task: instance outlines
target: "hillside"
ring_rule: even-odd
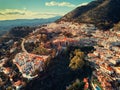
[[[119,13],[120,7],[120,1],[118,0],[97,0],[93,1],[87,5],[86,6],[82,6],[78,7],[64,16],[60,19],[57,21],[70,21],[82,23],[90,23],[94,24],[100,29],[108,29],[112,27],[113,27],[114,24],[120,21],[120,11]]]

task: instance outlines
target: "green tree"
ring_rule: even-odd
[[[74,56],[70,61],[69,67],[73,70],[81,69],[84,65],[84,53],[82,52],[78,49],[74,51]],[[70,55],[71,55],[71,54],[70,53]]]
[[[120,21],[118,24],[114,25],[114,30],[120,31]]]
[[[14,89],[10,86],[5,89],[7,90],[12,90]]]
[[[73,82],[73,84],[68,86],[66,89],[67,90],[84,90],[84,87],[85,83],[80,81],[81,80],[77,79]]]

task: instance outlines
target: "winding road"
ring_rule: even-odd
[[[21,47],[23,52],[28,53],[24,46],[25,39],[23,37],[22,40]]]

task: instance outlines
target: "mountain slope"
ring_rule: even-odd
[[[116,23],[119,21],[120,21],[120,11],[119,13],[120,7],[120,0],[96,0],[94,1],[93,1],[87,5],[85,6],[78,7],[74,10],[70,12],[64,16],[60,19],[57,21],[70,21],[84,23],[90,23],[95,24],[98,28],[102,29],[106,29],[110,28]]]

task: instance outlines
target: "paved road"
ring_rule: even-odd
[[[25,39],[23,38],[22,37],[22,41],[21,45],[22,51],[26,52],[27,53],[28,53],[24,46]]]

